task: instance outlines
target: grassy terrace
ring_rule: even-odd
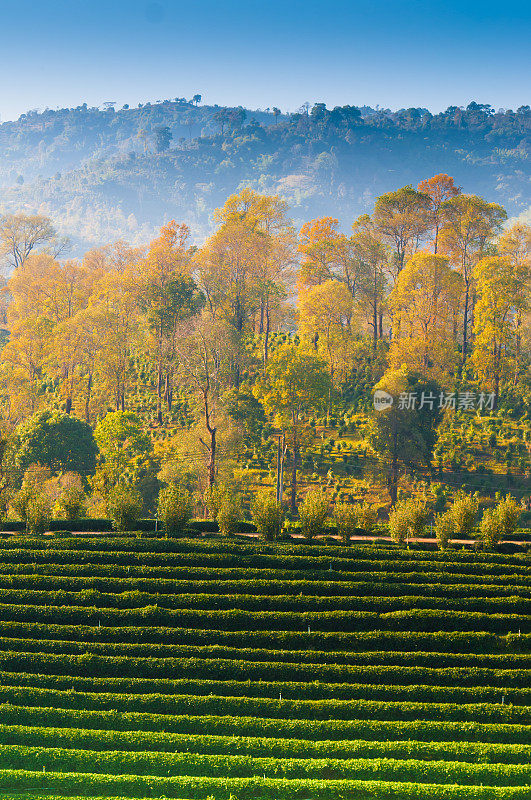
[[[33,539],[18,536],[0,541],[0,798],[194,798],[222,800],[331,800],[529,798],[531,791],[530,667],[531,663],[531,562],[527,556],[450,551],[442,553],[374,545],[340,546],[246,542],[218,538],[187,540],[100,537]]]

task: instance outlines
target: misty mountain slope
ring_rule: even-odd
[[[467,110],[455,109],[433,116],[421,108],[393,113],[346,107],[330,111],[318,103],[310,112],[283,117],[261,112],[163,103],[119,112],[76,109],[63,115],[55,129],[45,113],[21,121],[0,126],[0,178],[6,183],[0,190],[1,209],[35,211],[52,216],[62,232],[73,237],[78,248],[122,237],[134,243],[147,240],[164,221],[173,218],[189,223],[196,241],[201,241],[210,229],[212,211],[243,184],[263,192],[280,194],[288,201],[295,224],[323,214],[338,217],[345,230],[359,213],[369,210],[376,195],[442,172],[450,173],[465,190],[505,205],[511,215],[525,213],[531,204],[530,134],[531,112],[526,106],[516,112],[492,113],[487,107],[471,104]],[[6,176],[15,151],[21,174],[7,186]],[[189,137],[178,135],[190,119]],[[173,136],[161,136],[160,128],[166,128]],[[40,174],[35,174],[37,157],[41,160]]]

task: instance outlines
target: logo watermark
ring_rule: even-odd
[[[392,395],[387,392],[383,390],[378,389],[374,391],[373,400],[373,404],[376,411],[382,411],[389,408],[393,405],[394,399]]]

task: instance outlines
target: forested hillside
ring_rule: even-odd
[[[180,98],[116,111],[109,103],[104,110],[86,107],[28,112],[15,122],[0,124],[0,208],[4,211],[38,212],[53,217],[61,233],[69,235],[80,253],[85,245],[123,238],[136,245],[149,239],[164,221],[176,218],[190,225],[194,241],[200,243],[212,229],[212,212],[230,194],[245,185],[257,191],[281,195],[289,202],[295,223],[332,212],[346,231],[356,216],[369,209],[377,196],[399,185],[416,184],[427,175],[446,172],[469,191],[505,205],[510,215],[525,214],[531,204],[530,157],[531,110],[528,106],[495,112],[490,106],[472,103],[465,109],[452,107],[437,115],[415,108],[394,112],[347,106],[328,109],[320,103],[285,116],[276,108],[259,111],[201,105],[198,94],[190,102]]]

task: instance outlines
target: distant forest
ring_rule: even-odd
[[[431,174],[446,172],[469,191],[502,204],[511,215],[529,219],[531,203],[530,106],[496,111],[488,105],[472,102],[465,108],[451,107],[435,116],[422,107],[395,111],[349,106],[327,109],[324,103],[306,104],[296,113],[285,115],[275,108],[260,111],[201,105],[200,94],[189,100],[179,98],[118,109],[110,102],[102,109],[81,105],[75,108],[27,112],[16,121],[0,124],[0,212],[40,213],[52,217],[60,232],[72,238],[74,253],[109,240],[124,239],[134,245],[148,241],[161,224],[175,218],[190,225],[194,241],[199,245],[212,230],[212,212],[232,193],[246,187],[262,193],[279,195],[290,204],[295,223],[332,213],[346,231],[356,216],[370,208],[376,197],[399,185],[416,184]]]

